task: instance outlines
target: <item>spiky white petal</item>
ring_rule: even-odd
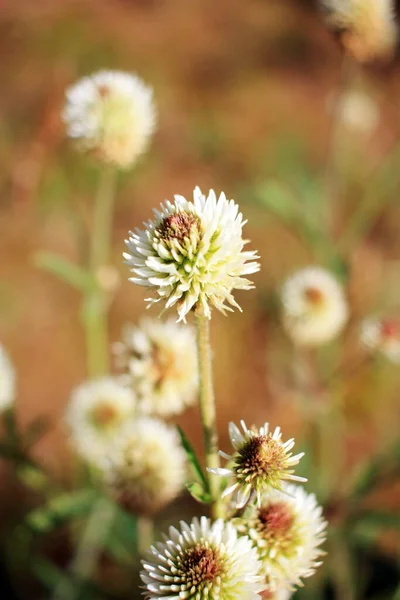
[[[86,461],[97,465],[102,463],[113,439],[117,437],[123,424],[133,417],[135,409],[135,398],[133,392],[121,384],[117,379],[110,377],[103,377],[97,379],[86,381],[73,390],[66,412],[66,421],[69,428],[70,438],[76,452]]]
[[[8,354],[3,346],[0,343],[0,413],[11,407],[15,399],[15,371]]]
[[[260,565],[257,558],[257,553],[246,536],[240,537],[231,523],[225,523],[220,519],[212,523],[205,516],[199,519],[194,518],[190,524],[181,521],[179,529],[170,527],[168,537],[164,535],[164,542],[158,543],[150,549],[147,557],[143,562],[141,577],[145,585],[144,596],[149,599],[158,599],[165,598],[179,600],[259,600],[258,592],[263,591],[258,572]]]
[[[380,353],[390,361],[396,364],[400,363],[400,323],[396,320],[388,318],[371,317],[364,320],[361,325],[361,333],[360,337],[362,342],[370,352]]]
[[[306,479],[296,476],[292,467],[297,464],[305,453],[294,454],[290,452],[294,445],[293,438],[283,443],[280,428],[276,427],[272,434],[269,430],[269,424],[265,423],[261,429],[247,428],[245,422],[241,421],[243,434],[234,423],[229,423],[229,432],[234,451],[233,455],[222,454],[228,459],[228,466],[224,468],[208,468],[207,470],[213,474],[225,477],[229,476],[233,477],[233,483],[224,490],[222,496],[225,497],[236,491],[236,508],[242,508],[249,500],[254,489],[259,504],[263,493],[269,488],[281,489],[284,480],[306,481]]]
[[[198,370],[195,333],[191,327],[176,324],[172,318],[165,322],[154,319],[142,319],[138,327],[127,325],[123,331],[122,342],[115,345],[119,368],[123,368],[129,375],[129,380],[138,398],[138,408],[141,413],[166,417],[170,415],[181,413],[185,408],[193,404],[196,399],[198,387]]]
[[[377,58],[384,58],[393,54],[397,39],[397,29],[395,23],[395,13],[393,0],[321,0],[322,5],[327,9],[329,14],[328,19],[333,26],[343,32],[343,43],[356,59],[363,62]]]
[[[174,499],[183,489],[186,479],[186,456],[181,446],[178,434],[174,428],[157,419],[146,417],[140,417],[125,424],[121,429],[118,435],[109,446],[106,458],[103,465],[104,476],[111,492],[117,500],[129,509],[142,514],[152,514]]]
[[[295,344],[309,346],[317,346],[328,342],[338,335],[344,327],[348,318],[348,305],[342,287],[330,272],[318,267],[307,267],[297,272],[286,280],[281,291],[283,326]]]
[[[261,497],[260,506],[248,505],[242,516],[234,521],[239,532],[250,537],[262,563],[262,572],[268,585],[268,589],[272,592],[281,588],[293,589],[293,586],[302,586],[302,578],[307,578],[314,574],[317,567],[321,564],[320,559],[324,553],[320,548],[326,537],[326,530],[327,524],[322,515],[322,509],[318,504],[314,494],[308,494],[302,487],[285,483],[280,491],[268,489]]]
[[[146,149],[150,138],[155,128],[156,117],[152,97],[152,91],[138,76],[118,71],[100,71],[90,76],[84,77],[66,91],[66,102],[62,115],[69,136],[77,141],[79,148],[92,153],[106,162],[112,163],[121,168],[129,168]]]
[[[232,294],[233,289],[251,289],[254,285],[243,276],[259,271],[259,264],[254,261],[257,257],[255,251],[242,251],[247,242],[242,238],[242,229],[245,223],[236,203],[232,200],[228,201],[224,193],[217,198],[212,189],[206,197],[197,186],[193,194],[193,201],[187,201],[184,197],[176,195],[173,203],[167,201],[154,211],[155,219],[145,224],[145,229],[132,232],[126,243],[128,251],[123,255],[134,276],[129,280],[137,284],[151,289],[157,296],[148,299],[149,304],[164,301],[166,309],[176,305],[180,321],[184,321],[188,312],[194,308],[196,312],[210,318],[212,306],[223,312],[231,311],[233,306],[239,308]]]

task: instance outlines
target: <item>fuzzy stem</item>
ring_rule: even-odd
[[[89,263],[94,285],[86,292],[83,305],[82,317],[86,340],[88,373],[90,377],[94,377],[105,374],[109,371],[108,358],[107,300],[97,281],[99,269],[108,263],[111,243],[112,221],[116,173],[114,169],[107,167],[101,174],[94,210],[93,223],[91,234]]]
[[[137,522],[138,549],[138,553],[143,556],[149,549],[153,543],[154,539],[154,523],[152,519],[148,517],[144,516],[139,516]]]
[[[218,450],[218,438],[216,422],[216,409],[213,385],[211,352],[209,326],[209,319],[203,316],[196,315],[197,341],[200,384],[200,406],[204,443],[206,464],[207,468],[218,468],[220,465]],[[218,477],[207,472],[207,478],[212,499],[211,510],[213,518],[218,518],[223,516],[223,507],[221,501],[220,486]]]

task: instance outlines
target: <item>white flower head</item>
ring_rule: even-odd
[[[10,359],[4,347],[0,344],[0,413],[10,408],[13,404],[15,397],[15,371]]]
[[[103,377],[82,383],[72,393],[66,413],[66,421],[69,428],[70,437],[75,449],[80,456],[89,463],[100,464],[108,451],[110,442],[117,436],[124,422],[133,417],[135,406],[135,398],[132,391],[121,384],[117,379],[110,377]]]
[[[345,47],[358,61],[365,62],[370,60],[390,57],[394,51],[397,40],[397,30],[394,18],[394,0],[322,0],[322,4],[329,12],[328,19],[332,26],[342,32],[342,40]]]
[[[376,102],[367,94],[356,90],[352,90],[343,95],[339,100],[338,115],[342,123],[351,130],[359,132],[362,134],[371,134],[377,127],[380,120],[380,109]]]
[[[268,423],[259,429],[248,429],[245,423],[241,421],[243,434],[233,422],[229,423],[229,434],[235,453],[231,455],[220,452],[221,456],[232,462],[232,466],[228,468],[207,469],[216,475],[233,477],[234,483],[222,492],[224,497],[237,490],[237,497],[236,504],[237,508],[241,508],[249,501],[252,491],[256,493],[258,506],[261,502],[262,494],[270,488],[281,490],[284,480],[306,481],[306,479],[294,475],[293,466],[297,464],[304,454],[303,452],[293,456],[291,451],[294,445],[293,438],[283,443],[280,428],[276,427],[273,433],[270,432]]]
[[[62,115],[69,136],[75,140],[81,150],[93,153],[99,159],[125,169],[131,167],[136,160],[146,149],[150,138],[155,128],[156,116],[152,98],[152,91],[138,76],[118,71],[100,71],[90,76],[84,77],[66,91],[66,102]]]
[[[169,537],[164,536],[164,542],[152,547],[143,565],[141,577],[145,585],[145,597],[149,599],[159,599],[163,598],[193,600],[259,600],[258,592],[263,591],[258,572],[260,565],[257,558],[257,554],[247,536],[239,537],[232,523],[225,523],[220,519],[212,523],[205,516],[200,519],[194,518],[190,525],[182,521],[179,530],[173,527],[169,528]]]
[[[320,345],[328,342],[338,335],[345,325],[348,318],[348,305],[342,287],[330,272],[318,267],[308,267],[298,271],[286,280],[281,291],[281,296],[284,328],[295,343],[299,345],[314,346]]]
[[[224,313],[232,307],[240,308],[231,293],[235,289],[252,289],[252,283],[243,276],[254,273],[259,270],[259,264],[253,260],[257,258],[255,251],[242,251],[247,242],[242,238],[242,229],[245,223],[236,203],[227,199],[224,192],[217,198],[212,189],[206,197],[197,186],[193,194],[193,202],[177,195],[172,203],[168,200],[155,212],[155,219],[147,223],[143,231],[136,229],[126,241],[128,252],[124,253],[125,260],[134,275],[130,281],[153,290],[157,297],[147,299],[149,303],[164,301],[167,308],[177,305],[179,319],[184,321],[188,312],[194,308],[196,312],[210,318],[212,306]]]
[[[117,501],[130,510],[142,514],[151,514],[157,511],[177,497],[182,490],[186,480],[186,456],[180,444],[179,436],[174,428],[156,419],[145,417],[140,417],[125,424],[109,448],[103,467],[105,479],[110,491]]]
[[[118,366],[122,368],[128,373],[131,384],[138,398],[138,410],[143,413],[157,415],[164,417],[182,412],[187,407],[194,403],[197,395],[198,385],[198,370],[195,334],[192,327],[176,324],[172,318],[165,322],[155,319],[142,319],[137,328],[131,325],[124,326],[122,342],[114,345],[118,361]]]
[[[400,323],[397,319],[387,318],[371,317],[364,320],[361,326],[361,341],[370,352],[380,353],[390,361],[396,364],[400,363]]]
[[[235,525],[240,533],[249,536],[257,550],[259,558],[262,564],[262,572],[268,584],[268,590],[274,592],[282,588],[293,589],[294,585],[301,586],[303,578],[307,578],[314,574],[317,567],[321,565],[320,558],[324,553],[320,548],[326,537],[326,530],[327,524],[322,515],[322,509],[318,504],[314,494],[309,494],[300,486],[285,484],[281,491],[269,490],[262,495],[260,506],[249,504],[240,518],[235,519]]]

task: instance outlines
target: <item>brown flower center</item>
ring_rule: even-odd
[[[324,296],[320,289],[313,287],[307,287],[304,292],[306,300],[312,305],[316,307],[322,305],[324,301]]]
[[[217,551],[209,547],[206,547],[199,543],[186,551],[181,563],[181,571],[190,587],[195,586],[207,581],[213,581],[216,577],[220,575],[222,570],[221,563],[219,559]]]
[[[176,213],[165,218],[158,227],[157,230],[161,238],[168,241],[168,240],[175,239],[180,242],[184,240],[184,238],[189,238],[192,230],[194,227],[196,229],[196,233],[198,233],[200,228],[200,222],[199,218],[191,214],[180,212],[181,213]]]
[[[238,470],[238,476],[242,475],[246,479],[249,475],[254,477],[258,475],[267,475],[271,472],[279,470],[283,467],[283,463],[284,453],[281,444],[267,435],[256,435],[249,440],[239,451]]]
[[[108,402],[98,404],[92,411],[91,414],[91,419],[94,425],[99,428],[103,429],[113,424],[117,417],[117,412],[115,408]]]
[[[259,520],[266,532],[280,538],[287,536],[289,534],[294,522],[294,517],[288,506],[283,502],[277,502],[260,508],[258,516]]]
[[[381,333],[382,337],[386,339],[390,338],[394,338],[398,337],[400,332],[400,328],[398,323],[392,320],[387,319],[381,321]]]

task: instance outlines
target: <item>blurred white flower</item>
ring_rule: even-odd
[[[258,506],[261,502],[262,495],[268,488],[281,489],[285,480],[306,481],[306,479],[293,475],[294,471],[292,467],[297,464],[304,454],[303,452],[293,456],[291,450],[295,444],[293,438],[282,443],[280,427],[276,427],[271,435],[268,423],[259,429],[248,429],[242,419],[241,423],[243,434],[233,422],[229,423],[229,435],[235,452],[232,456],[220,451],[221,456],[232,462],[231,468],[207,468],[209,472],[225,477],[232,477],[235,483],[224,490],[222,496],[224,497],[237,490],[237,497],[236,504],[237,508],[241,508],[249,501],[252,491],[256,493]]]
[[[395,24],[394,5],[393,0],[321,0],[323,6],[329,10],[328,20],[332,26],[342,32],[342,41],[347,50],[358,60],[362,62],[372,60],[376,58],[385,58],[393,54],[397,40],[397,29]]]
[[[228,201],[223,193],[217,198],[213,190],[205,197],[197,186],[193,194],[193,203],[180,196],[175,196],[174,203],[168,201],[155,212],[155,219],[147,223],[143,231],[136,229],[135,233],[131,232],[126,244],[129,252],[124,253],[124,257],[134,275],[130,280],[136,284],[150,288],[156,293],[157,297],[148,299],[149,303],[164,301],[167,308],[177,305],[179,320],[185,321],[186,314],[192,309],[210,319],[212,306],[224,313],[232,307],[240,308],[231,294],[234,289],[251,289],[254,285],[243,276],[259,271],[259,264],[253,260],[257,258],[255,251],[242,251],[247,242],[242,238],[242,229],[245,223],[237,205],[233,200]]]
[[[322,508],[318,505],[314,494],[309,494],[300,486],[287,484],[282,487],[282,492],[274,490],[269,490],[262,495],[259,507],[249,503],[241,517],[234,520],[235,525],[240,533],[249,536],[257,550],[259,558],[262,564],[262,572],[268,583],[268,590],[274,593],[282,588],[293,589],[295,585],[299,586],[303,585],[301,580],[314,574],[317,567],[321,564],[320,559],[324,552],[319,548],[326,538],[326,528],[327,524],[322,515]]]
[[[139,417],[125,425],[109,448],[103,467],[106,482],[113,496],[124,506],[128,509],[141,514],[152,514],[174,499],[182,490],[186,481],[186,456],[181,446],[179,437],[175,429],[161,421],[146,417]]]
[[[195,402],[198,388],[198,370],[195,331],[190,327],[177,324],[171,319],[165,322],[154,319],[142,319],[138,327],[130,325],[125,326],[121,342],[114,345],[118,366],[129,373],[130,382],[138,398],[138,408],[142,413],[158,415],[164,417],[182,412],[187,407]]]
[[[80,150],[91,152],[101,160],[114,164],[121,168],[129,168],[146,149],[150,138],[155,128],[156,116],[152,98],[152,91],[138,76],[118,71],[100,71],[90,76],[84,77],[66,91],[66,102],[62,115],[68,135],[76,141]]]
[[[286,588],[282,587],[278,589],[274,591],[273,591],[269,589],[264,590],[260,595],[262,599],[267,600],[288,600],[292,597],[293,593],[292,591]]]
[[[15,399],[15,371],[7,352],[0,343],[0,413],[10,408],[13,404]]]
[[[377,128],[380,120],[380,111],[378,106],[372,98],[363,92],[353,90],[343,95],[340,99],[338,109],[339,113],[339,117],[342,123],[351,130],[366,134],[371,133]]]
[[[328,342],[338,335],[348,320],[348,305],[342,287],[329,271],[316,267],[309,267],[300,270],[286,280],[282,289],[281,296],[283,315],[283,324],[286,331],[295,344],[302,345],[315,346]]]
[[[168,598],[194,600],[259,600],[258,592],[262,590],[258,573],[259,565],[256,552],[247,536],[239,537],[232,523],[225,523],[220,519],[212,523],[205,516],[200,519],[194,518],[190,525],[181,521],[179,530],[173,527],[169,528],[169,535],[164,537],[164,542],[152,547],[143,563],[142,579],[145,585],[145,596],[150,599]]]
[[[392,362],[396,364],[400,363],[400,321],[388,318],[371,317],[364,320],[361,325],[361,341],[370,351],[380,353]]]
[[[110,443],[119,433],[123,424],[134,416],[135,406],[135,398],[132,391],[124,386],[113,377],[104,377],[83,383],[73,390],[66,412],[66,421],[69,428],[70,438],[76,452],[87,462],[98,465],[103,461],[104,457],[108,452]]]

